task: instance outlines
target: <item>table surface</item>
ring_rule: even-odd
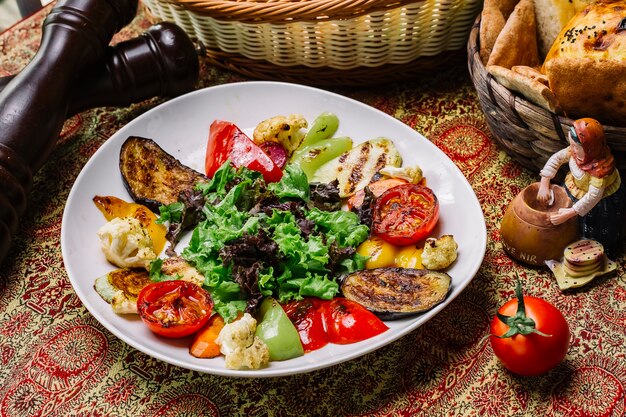
[[[537,180],[537,174],[521,167],[493,143],[465,65],[459,65],[428,77],[380,87],[333,90],[384,111],[425,135],[455,161],[471,184],[481,204],[487,224],[488,242],[483,265],[467,289],[435,318],[398,341],[353,361],[306,374],[270,379],[237,379],[201,374],[158,361],[126,345],[101,326],[82,305],[71,286],[63,264],[60,246],[61,221],[65,200],[80,169],[103,142],[119,128],[163,100],[153,99],[122,109],[93,109],[68,120],[50,160],[36,174],[28,208],[0,274],[0,416],[141,416],[292,415],[337,416],[622,416],[626,411],[626,284],[622,257],[617,274],[597,280],[579,291],[562,293],[548,270],[523,267],[506,256],[500,243],[499,224],[509,201],[525,186]],[[516,273],[522,278],[527,294],[546,298],[563,312],[572,330],[571,344],[564,362],[547,374],[539,377],[519,377],[505,370],[495,357],[485,335],[497,307],[513,297]],[[0,34],[0,76],[18,72],[38,50],[41,22],[48,8]],[[207,66],[202,61],[200,87],[247,80],[238,75]],[[137,35],[154,23],[142,10],[134,21],[117,35],[114,42]]]

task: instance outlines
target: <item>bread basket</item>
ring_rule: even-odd
[[[498,144],[514,159],[522,165],[534,171],[538,172],[553,153],[567,146],[567,133],[575,120],[553,113],[529,101],[499,84],[487,71],[480,58],[479,32],[480,26],[480,14],[471,29],[467,48],[469,71],[489,128]],[[615,158],[617,167],[623,171],[626,167],[626,128],[603,125],[607,141]]]
[[[209,0],[143,0],[150,13],[159,19],[173,21],[183,28],[191,37],[199,40],[205,48],[209,63],[256,78],[289,81],[315,85],[367,85],[407,78],[417,73],[432,71],[455,59],[462,65],[464,57],[463,51],[473,22],[481,7],[481,0]]]

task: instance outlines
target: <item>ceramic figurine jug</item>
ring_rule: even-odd
[[[506,252],[513,258],[521,262],[536,266],[545,266],[545,260],[560,259],[563,254],[563,249],[570,243],[578,239],[579,233],[578,219],[571,219],[557,227],[550,222],[550,215],[564,207],[571,207],[572,203],[563,187],[555,185],[552,186],[553,198],[552,204],[540,204],[536,198],[540,183],[533,183],[520,192],[509,205],[502,220],[500,231],[501,241]]]

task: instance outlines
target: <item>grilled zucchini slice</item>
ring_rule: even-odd
[[[118,314],[137,314],[137,299],[139,294],[144,287],[153,282],[151,281],[147,270],[140,268],[120,268],[112,271],[95,279],[94,288],[96,291],[107,303],[111,304],[113,311]],[[181,257],[171,257],[164,259],[160,270],[165,274],[176,278],[202,286],[204,281],[204,277],[197,270]]]
[[[144,269],[129,269],[125,268],[112,271],[96,279],[94,286],[95,290],[107,303],[111,304],[113,311],[118,314],[137,314],[137,298],[142,289],[147,285],[151,283],[148,272]]]
[[[310,180],[312,182],[328,183],[337,179],[340,197],[345,198],[364,188],[381,169],[386,166],[401,167],[402,159],[398,150],[390,139],[381,137],[366,141],[337,157],[327,162],[317,169]]]

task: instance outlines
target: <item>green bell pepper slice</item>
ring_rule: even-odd
[[[289,359],[301,356],[305,353],[297,330],[288,317],[281,305],[273,297],[267,297],[262,301],[259,311],[259,320],[256,330],[255,335],[264,341],[269,348],[270,360],[277,361]]]
[[[314,144],[300,149],[293,154],[290,160],[291,163],[298,164],[309,180],[310,181],[317,169],[325,163],[333,159],[350,150],[353,144],[352,139],[348,137],[332,137],[334,138],[324,139]]]

